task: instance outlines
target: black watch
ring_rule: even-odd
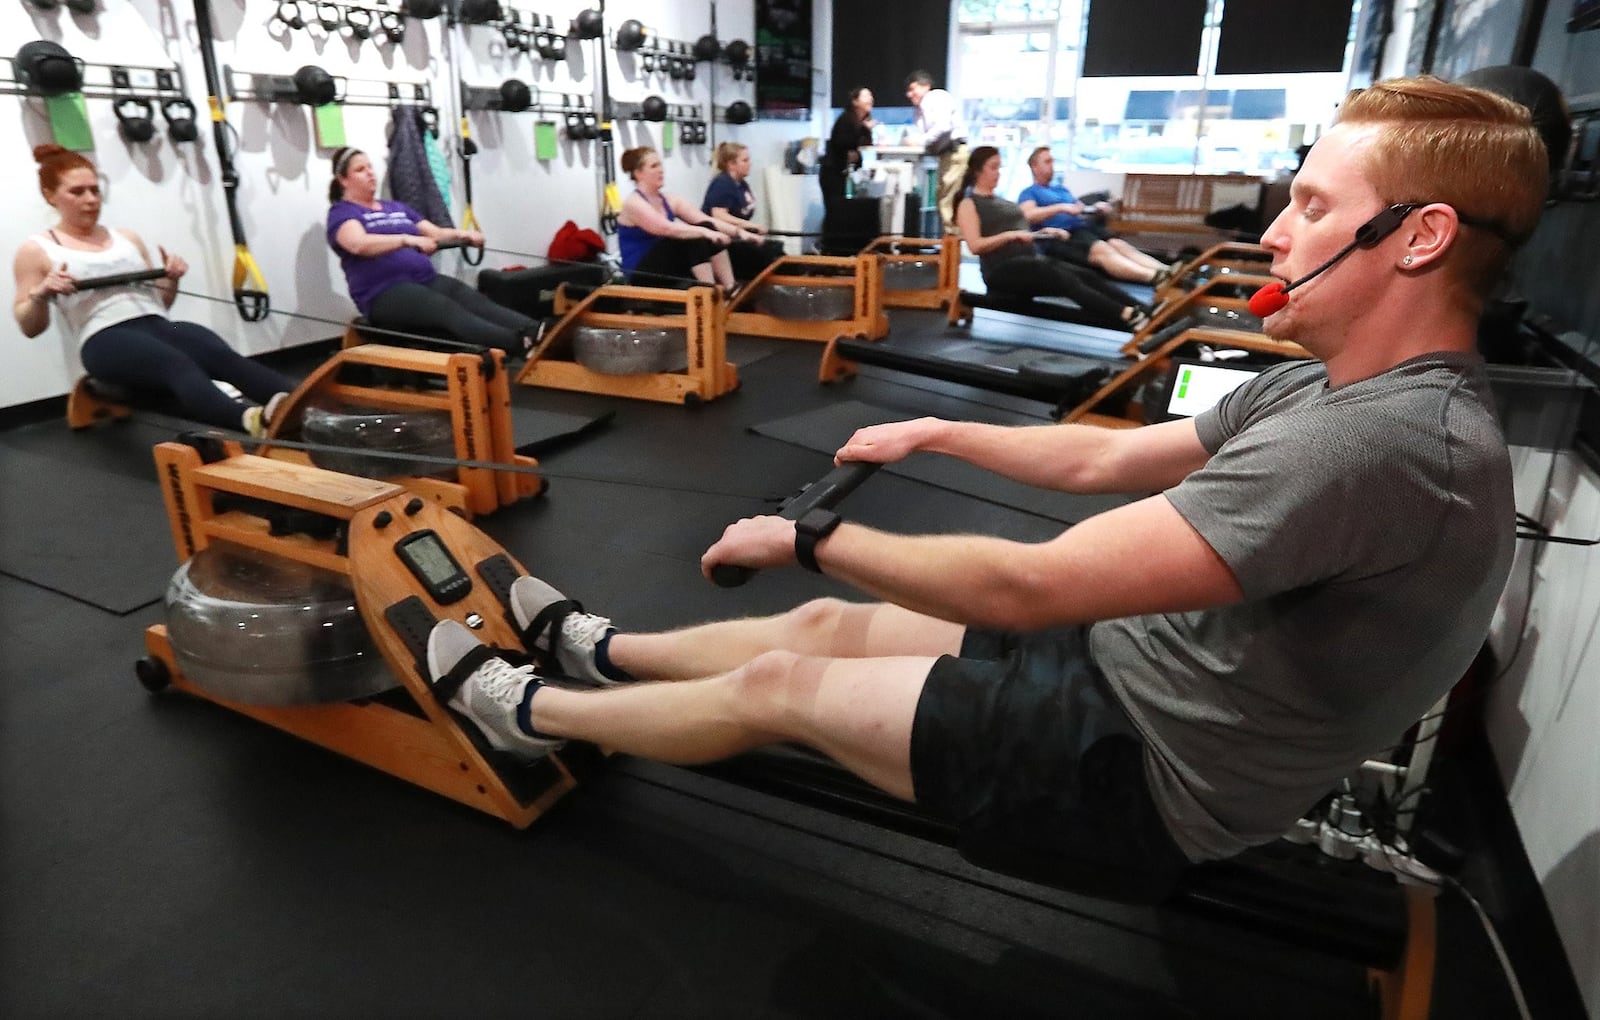
[[[842,521],[840,515],[828,509],[816,508],[807,512],[795,522],[795,553],[798,563],[807,570],[817,573],[822,573],[815,556],[816,545],[835,531]]]

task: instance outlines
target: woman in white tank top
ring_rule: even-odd
[[[23,242],[16,255],[14,317],[25,336],[36,337],[49,327],[53,308],[59,312],[61,325],[78,340],[83,367],[98,379],[133,389],[167,394],[176,400],[179,412],[212,425],[263,435],[278,403],[296,385],[292,379],[239,355],[212,331],[198,324],[172,320],[167,315],[187,266],[182,258],[159,249],[165,275],[152,282],[78,290],[79,281],[155,268],[142,241],[130,231],[112,229],[100,224],[101,198],[97,172],[87,158],[54,145],[35,147],[41,193],[61,217],[55,226]],[[239,401],[224,393],[213,380],[229,382],[247,398]]]

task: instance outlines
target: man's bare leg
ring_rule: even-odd
[[[544,685],[533,694],[528,709],[533,729],[550,736],[586,740],[612,750],[673,764],[702,764],[775,743],[793,741],[815,748],[887,793],[909,800],[913,797],[909,742],[916,707],[934,658],[909,656],[859,659],[836,659],[781,652],[768,652],[724,675],[678,683],[644,683],[599,690],[573,691]]]
[[[709,677],[730,672],[768,651],[785,651],[803,655],[846,659],[893,656],[935,656],[959,653],[965,627],[883,603],[853,603],[831,598],[813,600],[778,616],[720,621],[669,632],[649,634],[613,633],[606,650],[612,664],[639,680],[685,680]]]

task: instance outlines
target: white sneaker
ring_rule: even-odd
[[[434,683],[460,683],[445,703],[458,718],[471,725],[493,750],[506,752],[532,762],[563,745],[563,740],[533,734],[528,702],[542,684],[532,666],[514,667],[497,656],[458,621],[446,620],[438,622],[430,634],[427,650],[427,664]],[[460,670],[471,670],[465,678],[459,678]]]
[[[510,590],[510,601],[514,617],[530,653],[544,656],[547,662],[553,655],[555,668],[567,676],[599,685],[612,685],[618,681],[601,673],[595,662],[595,645],[614,629],[607,618],[583,612],[581,606],[538,578],[524,576],[515,581]],[[552,635],[556,635],[553,650],[551,644]]]

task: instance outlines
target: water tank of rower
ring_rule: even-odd
[[[398,685],[367,631],[347,579],[341,574],[222,542],[213,542],[179,567],[169,583],[165,598],[168,634],[177,663],[187,679],[216,696],[249,705],[286,706],[339,702],[371,696]]]

